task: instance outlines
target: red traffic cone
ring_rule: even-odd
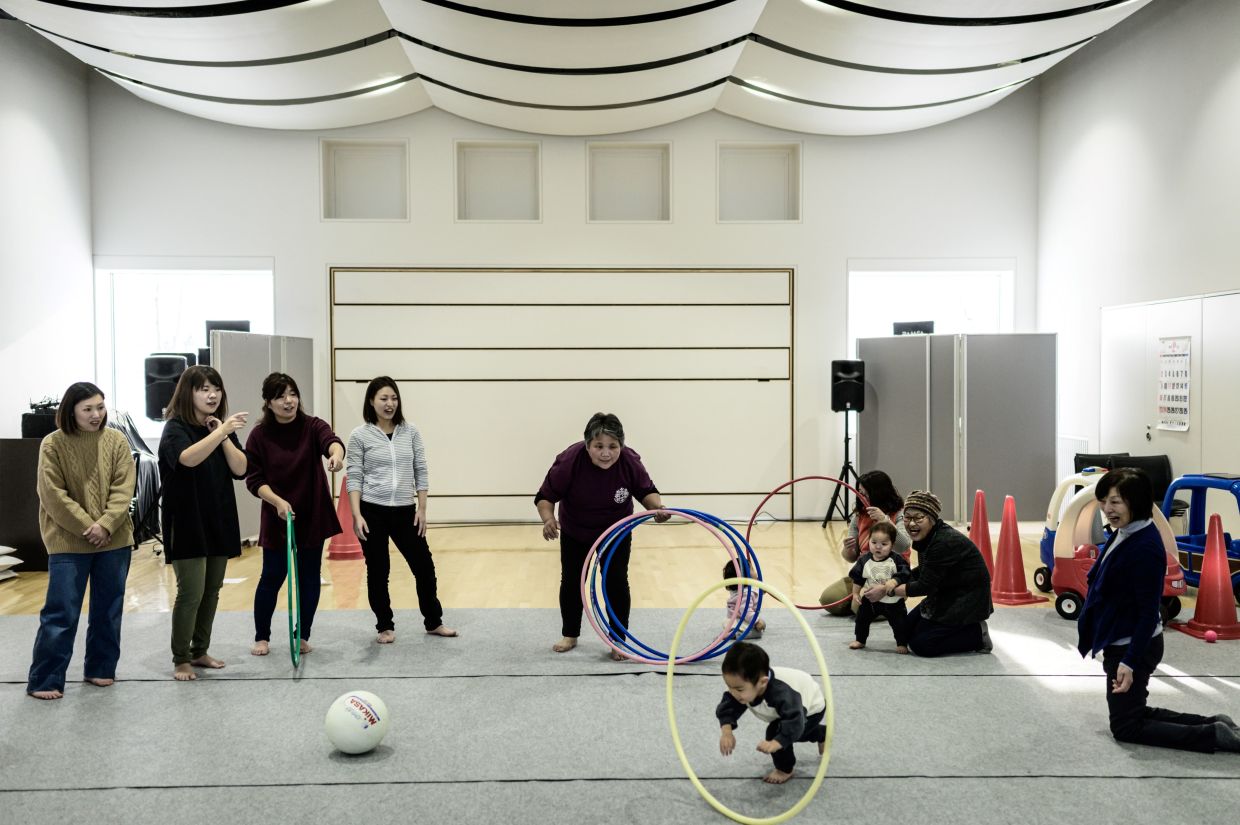
[[[969,538],[978,548],[981,553],[993,582],[994,576],[994,565],[988,519],[985,502],[985,496],[983,490],[976,490],[969,534]]]
[[[1240,624],[1237,620],[1237,611],[1230,579],[1230,573],[1220,516],[1214,513],[1210,518],[1194,616],[1187,623],[1173,623],[1172,627],[1197,638],[1204,638],[1208,631],[1214,631],[1219,639],[1240,639]]]
[[[333,537],[330,542],[327,558],[333,560],[355,560],[364,558],[363,551],[354,531],[351,508],[346,487],[347,483],[347,473],[342,478],[337,506],[337,516],[342,528],[343,532]]]
[[[1022,553],[1019,539],[1015,503],[1014,498],[1010,495],[1005,498],[998,544],[998,557],[996,563],[996,573],[992,580],[991,595],[994,602],[1004,605],[1026,605],[1048,601],[1046,597],[1035,596],[1026,588]]]

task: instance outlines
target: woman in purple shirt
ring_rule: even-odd
[[[328,458],[327,469],[333,472],[342,469],[345,450],[343,443],[324,420],[306,414],[300,406],[300,391],[294,379],[285,373],[271,373],[262,384],[263,418],[247,438],[246,452],[250,462],[246,480],[248,490],[262,500],[259,543],[263,550],[263,566],[254,601],[255,643],[251,650],[252,655],[268,655],[272,619],[279,591],[288,573],[286,516],[291,513],[298,556],[299,589],[301,612],[300,649],[303,654],[313,651],[308,642],[320,593],[320,573],[324,540],[342,532],[321,460]]]
[[[581,570],[591,547],[611,525],[634,512],[633,500],[638,500],[646,510],[657,510],[663,507],[660,495],[636,451],[624,448],[624,430],[616,415],[600,413],[593,415],[586,426],[583,441],[573,444],[557,456],[536,496],[535,503],[543,524],[544,540],[560,540],[561,574],[559,597],[562,620],[562,638],[551,648],[556,652],[565,652],[575,647],[580,633],[583,607],[580,591]],[[627,626],[631,606],[627,571],[631,547],[631,534],[612,551],[608,577],[604,584],[608,599],[618,619]],[[624,639],[624,632],[614,626],[611,631],[613,638]],[[672,514],[664,512],[655,516],[656,522],[666,521]],[[619,653],[613,652],[612,659],[624,660]],[[556,502],[559,506],[558,522],[555,511]]]

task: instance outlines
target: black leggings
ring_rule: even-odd
[[[819,743],[825,741],[826,731],[823,721],[825,716],[825,709],[807,717],[803,731],[797,742],[810,742]],[[771,755],[775,769],[791,774],[797,761],[792,746],[780,749]],[[781,721],[777,720],[768,724],[766,735],[766,740],[774,740],[779,731],[781,726]]]
[[[863,597],[860,606],[856,612],[855,637],[858,642],[865,644],[868,638],[871,624],[877,616],[883,616],[887,618],[898,646],[905,647],[908,643],[908,635],[906,629],[907,610],[905,599],[891,603],[873,602]]]
[[[1147,706],[1148,683],[1153,671],[1161,661],[1164,648],[1163,635],[1159,634],[1151,638],[1142,659],[1133,670],[1131,687],[1125,693],[1114,693],[1112,689],[1119,665],[1127,653],[1128,645],[1112,645],[1103,649],[1103,662],[1106,675],[1106,689],[1111,731],[1116,741],[1210,753],[1216,750],[1215,722],[1217,718],[1181,713]]]
[[[370,503],[363,500],[360,504],[360,511],[368,526],[368,537],[360,541],[367,567],[367,589],[369,604],[376,617],[376,631],[395,630],[389,590],[390,560],[389,539],[394,543],[408,565],[414,577],[419,607],[423,616],[425,629],[429,631],[442,625],[442,607],[437,597],[437,581],[433,559],[426,538],[418,533],[414,521],[416,505],[392,507]]]
[[[594,540],[582,541],[560,532],[561,577],[559,600],[562,619],[562,635],[571,638],[580,637],[583,606],[580,587],[581,571]],[[628,578],[628,567],[631,549],[631,534],[611,550],[609,572],[604,588],[611,607],[619,621],[627,627],[629,620],[631,601]],[[627,635],[609,621],[609,632],[613,639],[623,641]]]

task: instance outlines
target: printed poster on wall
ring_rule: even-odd
[[[1190,336],[1160,338],[1159,376],[1157,406],[1158,419],[1157,428],[1161,430],[1184,431],[1189,430],[1190,404]]]

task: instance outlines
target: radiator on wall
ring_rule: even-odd
[[[1090,444],[1088,438],[1066,435],[1059,435],[1057,445],[1057,474],[1060,479],[1064,478],[1075,473],[1075,467],[1074,458],[1077,453],[1090,453]]]

